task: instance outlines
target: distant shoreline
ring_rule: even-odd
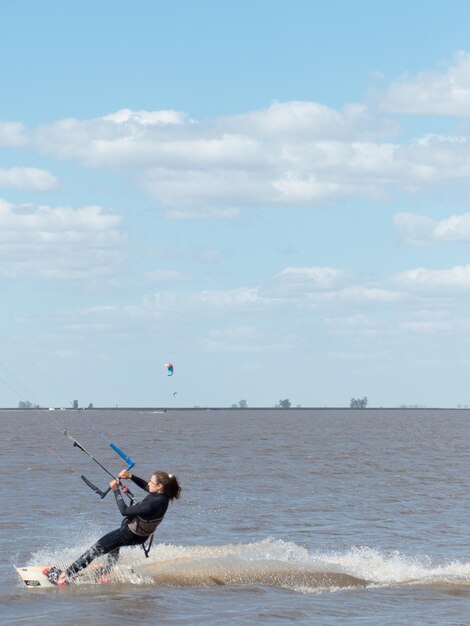
[[[63,407],[31,407],[27,408],[15,407],[0,407],[0,411],[36,411],[40,412],[57,411],[77,412],[124,411],[166,412],[183,411],[230,411],[237,412],[268,411],[277,411],[282,412],[291,411],[347,411],[356,412],[391,411],[470,411],[470,406],[456,407],[434,407],[420,406],[378,407],[356,408],[337,406],[327,406],[291,407],[287,408],[275,407],[248,407],[244,408],[234,407],[212,407],[208,406],[182,407],[123,407],[115,406],[113,407],[75,408]]]

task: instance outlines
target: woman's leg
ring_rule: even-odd
[[[68,577],[72,576],[88,566],[93,560],[99,556],[115,551],[119,554],[119,548],[124,545],[120,527],[119,528],[107,534],[101,538],[65,570]]]
[[[120,548],[118,548],[108,553],[107,561],[108,560],[106,568],[110,569],[115,566],[119,558],[120,552]]]
[[[110,567],[115,564],[119,557],[119,549],[124,546],[137,545],[145,542],[145,538],[136,535],[127,528],[121,527],[107,534],[101,538],[90,548],[83,554],[71,565],[64,571],[69,578],[89,565],[97,557],[105,554],[109,554],[108,561],[108,566]]]

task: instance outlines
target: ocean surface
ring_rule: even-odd
[[[330,624],[367,625],[457,625],[470,624],[470,410],[337,410],[333,409],[209,410],[115,410],[76,411],[0,410],[1,513],[0,518],[0,624],[14,625],[183,625]],[[139,548],[124,548],[114,582],[102,585],[86,580],[67,588],[27,589],[16,576],[15,565],[68,564],[101,535],[120,525],[121,517],[112,495],[102,500],[80,480],[82,473],[103,489],[109,483],[109,476],[64,436],[65,429],[114,474],[125,464],[108,445],[113,442],[137,462],[133,472],[147,479],[156,468],[175,473],[183,486],[182,500],[172,503],[160,528],[148,560]]]

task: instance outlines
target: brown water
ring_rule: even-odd
[[[1,515],[1,624],[109,625],[114,624],[283,624],[465,624],[470,623],[470,500],[468,491],[470,448],[470,410],[290,410],[262,410],[76,411],[0,411]],[[65,428],[114,473],[124,466],[108,445],[112,440],[136,461],[135,473],[145,477],[158,467],[178,474],[184,489],[182,500],[172,505],[159,529],[157,543],[147,561],[140,549],[124,549],[116,581],[106,586],[89,583],[48,590],[22,588],[16,576],[14,565],[68,563],[99,536],[121,523],[113,497],[101,500],[79,480],[82,472],[103,488],[109,477],[60,432]]]

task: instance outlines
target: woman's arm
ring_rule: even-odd
[[[123,470],[118,474],[119,478],[126,479],[130,479],[138,486],[148,492],[149,491],[148,486],[148,482],[141,478],[134,475],[127,470]]]
[[[118,507],[122,515],[128,517],[133,517],[137,515],[146,518],[165,515],[168,504],[168,499],[164,496],[152,495],[145,498],[140,503],[133,505],[126,505],[120,490],[115,490],[114,493]]]
[[[123,496],[120,490],[120,485],[118,479],[114,479],[108,484],[114,493],[118,508],[123,516],[147,515],[153,512],[154,507],[160,509],[161,507],[160,497],[157,501],[154,496],[148,496],[140,503],[132,505],[127,505],[124,501]]]
[[[131,475],[131,480],[138,486],[146,491],[149,491],[148,486],[148,482],[145,480],[141,478],[134,475]]]

